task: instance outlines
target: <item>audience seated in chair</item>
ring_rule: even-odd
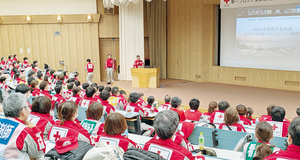
[[[155,102],[155,98],[153,96],[149,96],[147,99],[147,105],[143,107],[146,108],[149,110],[150,110],[151,113],[158,112],[159,112],[155,106],[153,106],[154,102]]]
[[[83,99],[86,95],[86,90],[89,86],[89,83],[83,83],[82,85],[82,89],[81,96]]]
[[[128,148],[134,147],[136,148],[140,148],[138,145],[138,144],[131,140],[127,137],[122,135],[121,134],[125,132],[127,128],[127,125],[126,120],[122,114],[115,112],[116,113],[112,113],[106,118],[104,126],[104,132],[103,132],[100,134],[98,136],[95,140],[95,142],[103,142],[109,144],[107,145],[112,145],[116,144],[124,150],[124,152],[126,152]]]
[[[56,93],[54,96],[53,94],[52,101],[58,102],[60,104],[66,101],[62,95],[63,91],[63,89],[61,85],[56,85],[54,89]]]
[[[74,86],[74,83],[69,83],[68,82],[67,87],[68,90],[63,93],[64,98],[67,100],[68,100],[72,97],[73,93],[72,90]]]
[[[300,117],[300,108],[297,108],[296,112],[298,117],[299,115]]]
[[[263,121],[259,123],[258,123],[255,128],[255,138],[259,141],[255,142],[253,141],[245,144],[243,149],[243,153],[241,156],[240,160],[246,160],[250,159],[257,160],[261,160],[275,152],[279,151],[281,150],[268,142],[272,139],[273,139],[273,129],[271,125]]]
[[[271,114],[272,119],[270,120],[262,120],[267,122],[272,125],[274,132],[273,130],[273,135],[279,137],[287,137],[288,133],[288,127],[290,124],[291,123],[287,120],[284,120],[285,115],[285,111],[284,108],[280,107],[281,106],[277,106],[272,109]]]
[[[188,120],[195,121],[199,121],[201,116],[202,116],[202,114],[199,110],[198,112],[198,109],[200,105],[200,101],[198,99],[192,98],[194,99],[191,99],[189,103],[190,109],[186,110],[184,114],[185,114],[185,118]]]
[[[110,100],[108,100],[111,105],[116,109],[119,109],[124,110],[124,107],[127,103],[126,99],[122,96],[120,95],[119,88],[117,87],[113,87],[111,92],[112,94],[109,99]],[[100,92],[100,88],[99,86],[99,90]],[[100,93],[101,95],[102,90]]]
[[[110,93],[107,91],[105,90],[101,92],[100,96],[101,102],[103,106],[103,110],[107,112],[107,115],[111,114],[110,113],[115,111],[115,108],[110,104],[109,104],[108,100],[110,96]]]
[[[95,95],[95,88],[91,87],[88,87],[86,90],[86,97],[84,97],[82,101],[80,103],[80,107],[88,108],[89,105],[94,102],[98,102],[93,98]]]
[[[89,134],[96,135],[97,135],[101,134],[104,130],[104,123],[100,122],[100,120],[103,114],[103,107],[101,103],[97,102],[94,102],[90,104],[86,112],[86,116],[88,118],[84,120],[81,122],[82,127],[87,130]]]
[[[171,104],[172,108],[170,110],[174,111],[178,113],[180,117],[180,121],[184,121],[186,120],[185,115],[183,110],[179,110],[181,106],[182,101],[181,100],[181,99],[177,97],[173,97],[171,101]]]
[[[239,117],[238,113],[235,108],[230,107],[226,109],[224,116],[224,122],[226,122],[219,125],[219,129],[229,130],[233,131],[246,132],[246,131],[241,123],[240,125],[239,122]]]
[[[93,140],[92,142],[91,139],[90,135],[87,130],[84,129],[76,119],[78,115],[78,107],[75,102],[71,101],[67,101],[58,106],[58,116],[59,120],[55,122],[51,128],[48,133],[48,140],[51,142],[56,142],[59,138],[64,137],[68,137],[72,136],[77,137],[78,141],[83,141],[88,143],[93,144]]]
[[[215,110],[218,106],[217,102],[213,101],[212,100],[209,104],[208,110],[209,111],[202,114],[203,120],[205,122],[210,122],[210,117],[211,115]]]
[[[52,115],[50,115],[50,111],[52,107],[52,106],[51,102],[49,98],[43,96],[39,96],[34,99],[31,110],[32,110],[28,119],[30,121],[38,127],[42,131],[44,139],[47,139],[48,135],[48,132],[54,123],[55,123],[53,119]]]
[[[236,109],[239,115],[240,123],[240,124],[247,125],[252,125],[250,120],[245,117],[245,116],[247,112],[247,108],[243,105],[241,104],[237,106]]]
[[[267,115],[262,115],[259,119],[259,121],[261,121],[269,119],[269,120],[272,119],[271,114],[273,108],[277,106],[274,104],[270,104],[267,108]]]
[[[282,151],[276,152],[269,156],[264,159],[267,160],[280,160],[278,159],[284,160],[299,159],[300,151],[300,117],[295,117],[291,123],[290,124],[288,130],[289,135],[288,136],[288,142],[289,146],[288,146],[286,151]]]
[[[257,123],[256,122],[256,119],[253,119],[252,116],[254,111],[253,110],[251,107],[247,107],[247,109],[246,118],[250,120],[249,121],[253,124]]]
[[[33,82],[32,80],[30,84],[31,88],[31,92],[32,96],[36,97],[40,95],[41,92],[38,85],[39,85],[39,82],[35,80],[33,80]]]
[[[139,105],[143,107],[147,105],[147,104],[144,100],[144,95],[141,91],[139,94],[138,92],[139,99],[137,103],[141,104]]]
[[[199,153],[195,156],[193,156],[191,152],[190,152],[180,145],[172,140],[175,135],[176,135],[176,131],[178,127],[179,121],[179,117],[177,113],[173,111],[169,110],[165,110],[167,111],[162,111],[158,113],[154,120],[154,124],[155,130],[157,137],[152,139],[146,143],[143,149],[147,151],[151,151],[160,154],[164,159],[175,160],[187,160],[185,159],[194,160],[200,158],[204,159],[201,154],[202,153]]]
[[[42,131],[36,126],[31,122],[27,120],[30,113],[30,109],[26,101],[25,96],[19,93],[13,93],[6,97],[3,102],[3,106],[5,118],[1,118],[0,121],[1,124],[7,126],[3,132],[6,133],[5,137],[1,137],[0,140],[1,147],[0,148],[2,154],[0,154],[0,159],[30,159],[30,157],[35,158],[42,158],[44,154],[46,146],[44,142],[43,135]]]
[[[39,86],[40,90],[41,90],[40,95],[41,96],[45,96],[49,98],[51,100],[52,100],[52,96],[49,92],[49,87],[48,89],[49,85],[46,81],[42,81]],[[54,102],[51,103],[54,105]]]
[[[229,106],[230,108],[230,104],[229,103],[225,101],[222,101],[218,103],[218,109],[220,110],[217,110],[211,114],[210,119],[210,123],[219,124],[224,123],[224,115],[225,111]]]
[[[171,97],[168,95],[167,94],[164,98],[165,103],[160,106],[159,108],[160,112],[162,110],[170,110],[172,107],[170,103],[171,101]]]
[[[73,96],[68,100],[75,102],[78,106],[80,102],[81,100],[82,102],[82,98],[80,97],[81,91],[82,90],[78,87],[74,87],[72,90]]]

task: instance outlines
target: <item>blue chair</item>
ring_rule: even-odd
[[[250,133],[244,132],[232,131],[228,130],[216,129],[217,133],[217,136],[218,144],[217,148],[222,149],[233,150],[236,146],[240,140],[241,139],[245,137],[245,136]],[[252,135],[251,133],[252,137],[254,137],[253,133]]]
[[[287,142],[287,137],[274,137],[270,142],[270,144],[274,145],[279,148],[283,150],[286,150],[287,148],[288,143]]]
[[[85,118],[86,120],[86,112],[87,108],[81,107],[79,105],[78,110],[79,108],[78,113],[78,117],[77,118],[79,122],[80,120],[80,122],[84,120]]]
[[[104,123],[107,117],[108,116],[106,111],[104,111],[102,116],[100,120],[99,121],[103,123]]]
[[[33,100],[37,97],[35,97],[31,95],[27,100],[28,101],[31,106],[33,102]]]
[[[214,147],[213,141],[214,137],[213,139],[214,131],[216,129],[211,128],[196,126],[195,127],[192,133],[188,138],[188,140],[192,143],[190,144],[199,145],[199,138],[200,132],[202,132],[205,140],[204,143],[205,146],[208,147]]]

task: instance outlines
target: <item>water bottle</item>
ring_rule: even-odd
[[[201,151],[204,147],[204,139],[203,132],[201,132],[199,138],[199,149],[201,149]]]
[[[257,117],[255,122],[256,126],[259,122],[259,118]]]
[[[201,116],[200,115],[199,123],[202,123],[203,121],[203,117]]]

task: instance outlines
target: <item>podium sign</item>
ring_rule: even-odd
[[[160,68],[131,68],[132,82],[132,87],[145,88],[158,88],[159,84],[159,78]]]

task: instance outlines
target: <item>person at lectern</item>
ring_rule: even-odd
[[[141,59],[140,61],[140,57],[141,56],[137,55],[137,60],[134,62],[133,67],[134,68],[143,68],[144,67],[144,63]]]

